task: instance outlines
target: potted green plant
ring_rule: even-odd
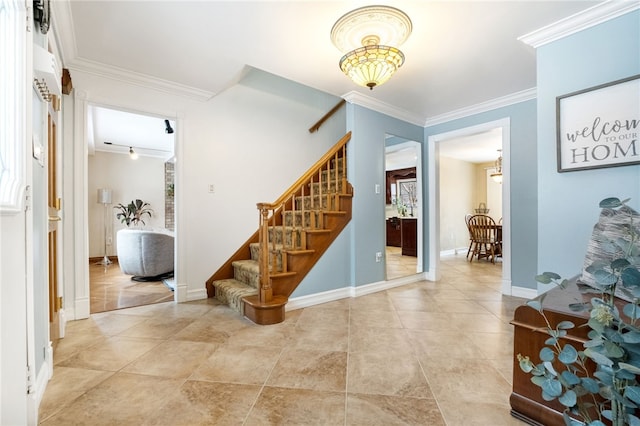
[[[139,199],[131,201],[129,204],[125,205],[121,203],[113,207],[117,210],[116,217],[118,219],[128,227],[132,225],[136,226],[140,224],[147,225],[142,218],[146,215],[151,219],[153,211],[150,207],[150,204]]]
[[[584,269],[594,277],[595,282],[580,288],[583,293],[593,294],[589,302],[579,302],[569,306],[573,311],[588,311],[588,339],[581,348],[575,347],[562,338],[576,325],[569,321],[551,324],[545,314],[543,304],[545,295],[526,303],[538,311],[544,318],[549,336],[539,354],[540,363],[533,363],[528,356],[517,354],[520,369],[532,375],[531,381],[541,388],[543,399],[549,401],[556,400],[565,407],[564,418],[566,425],[604,426],[606,421],[614,426],[631,425],[640,425],[639,411],[640,403],[640,318],[640,237],[638,224],[634,223],[635,212],[626,206],[627,200],[622,201],[617,198],[607,198],[599,203],[602,209],[613,209],[629,217],[618,230],[625,231],[613,238],[598,236],[605,260],[596,260]],[[552,272],[546,272],[536,277],[537,282],[566,288],[569,281]],[[589,362],[595,363],[595,371],[586,367]],[[615,303],[616,299],[623,307],[621,312]]]

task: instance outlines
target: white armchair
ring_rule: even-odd
[[[140,229],[123,229],[117,232],[117,252],[119,265],[124,274],[133,275],[132,280],[139,281],[156,281],[173,276],[174,266],[174,235],[169,231],[160,231]]]

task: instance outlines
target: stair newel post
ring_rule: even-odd
[[[269,270],[269,218],[269,207],[265,204],[259,202],[258,207],[260,215],[259,239],[260,251],[259,265],[260,285],[260,291],[259,296],[261,304],[272,300],[272,293]]]

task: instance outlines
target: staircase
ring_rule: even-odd
[[[351,219],[353,188],[347,180],[347,165],[346,145],[352,136],[349,132],[284,193],[274,203],[258,203],[259,217],[259,228],[206,282],[208,296],[216,298],[258,324],[275,324],[283,321],[285,314],[284,308],[291,294]]]

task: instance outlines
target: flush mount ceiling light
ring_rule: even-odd
[[[408,16],[400,10],[389,6],[368,6],[353,10],[342,16],[333,26],[331,32],[331,39],[334,45],[344,54],[339,63],[340,69],[357,84],[371,89],[386,82],[404,63],[404,54],[397,48],[410,36],[412,29],[412,23]]]
[[[494,181],[498,183],[502,183],[503,179],[502,168],[502,158],[501,149],[498,149],[499,156],[497,160],[495,162],[495,172],[490,174],[490,176]]]

